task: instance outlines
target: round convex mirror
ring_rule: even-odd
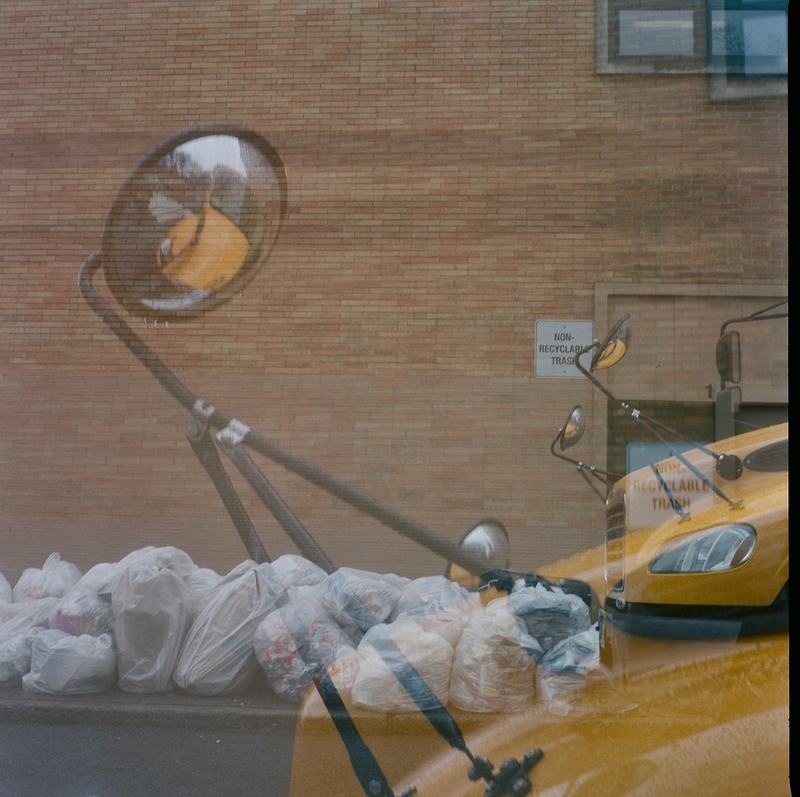
[[[583,435],[585,430],[585,421],[582,409],[578,404],[570,413],[561,432],[559,445],[562,451],[567,450],[579,442]]]
[[[458,547],[464,553],[475,559],[482,560],[486,563],[486,570],[497,568],[504,569],[508,568],[510,560],[510,546],[507,530],[500,521],[491,518],[483,520],[476,524],[463,535]],[[449,562],[445,572],[445,576],[467,588],[477,589],[480,584],[480,578],[454,563]]]
[[[132,313],[156,319],[176,319],[194,316],[225,302],[253,277],[267,258],[279,232],[286,211],[287,199],[286,175],[281,159],[266,139],[246,129],[214,126],[187,130],[164,141],[145,156],[127,178],[111,206],[103,232],[101,253],[105,279],[118,302]]]
[[[486,519],[477,524],[465,534],[459,545],[460,549],[476,558],[484,559],[488,566],[498,568],[507,568],[509,564],[510,550],[508,535],[504,526],[500,521],[492,519]]]
[[[604,340],[598,347],[593,357],[589,368],[590,372],[607,369],[619,361],[625,354],[630,343],[631,334],[629,320],[630,316],[625,314],[612,328]]]

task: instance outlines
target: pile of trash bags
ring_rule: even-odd
[[[555,713],[566,713],[577,700],[590,674],[599,671],[597,626],[592,626],[587,602],[541,579],[515,581],[510,591],[471,593],[440,575],[416,579],[344,568],[329,574],[301,556],[285,555],[270,564],[246,560],[225,575],[195,565],[187,553],[173,547],[148,547],[131,553],[119,562],[98,564],[84,574],[54,552],[40,569],[26,569],[13,589],[0,573],[0,686],[59,695],[85,694],[114,687],[135,693],[162,693],[178,688],[197,695],[224,695],[240,691],[262,672],[277,696],[298,701],[322,674],[356,705],[387,712],[413,711],[440,703],[475,712],[515,711],[540,699]],[[423,690],[409,689],[408,672],[425,681]]]

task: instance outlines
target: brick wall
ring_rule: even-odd
[[[537,318],[595,319],[595,284],[781,285],[787,274],[787,98],[710,102],[706,76],[594,75],[594,9],[591,1],[414,4],[214,2],[201,7],[185,2],[41,1],[0,5],[0,422],[0,569],[11,580],[55,549],[84,568],[148,543],[181,545],[201,564],[226,570],[245,553],[184,438],[185,415],[81,302],[76,286],[79,263],[99,246],[104,215],[120,183],[144,151],[178,129],[213,121],[246,125],[269,138],[285,162],[289,192],[288,219],[268,263],[242,296],[192,324],[135,328],[199,395],[281,443],[454,540],[475,520],[495,514],[509,527],[517,567],[532,568],[596,542],[600,502],[547,449],[565,413],[577,401],[592,408],[590,386],[575,380],[541,380],[533,376],[534,329]],[[337,563],[418,574],[442,571],[429,555],[278,471],[270,478]],[[246,498],[270,554],[290,550],[268,514]]]

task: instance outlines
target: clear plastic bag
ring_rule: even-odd
[[[21,686],[23,676],[30,671],[32,641],[43,628],[36,627],[27,632],[19,632],[12,635],[5,635],[0,629],[0,687],[4,688]]]
[[[238,581],[242,576],[250,573],[253,569],[257,569],[259,566],[257,562],[248,559],[235,566],[226,574],[220,577],[215,585],[210,590],[201,591],[196,607],[198,614],[204,607],[207,600],[217,593],[215,592],[228,584]],[[274,575],[270,565],[268,565],[268,571]]]
[[[386,712],[408,712],[423,709],[435,709],[439,704],[430,698],[431,692],[442,705],[448,702],[450,678],[454,652],[452,647],[442,636],[424,631],[414,620],[383,625],[377,625],[368,630],[358,647],[358,669],[351,693],[354,704]],[[415,678],[406,681],[406,686],[401,679],[411,665],[427,685],[427,690],[414,690]],[[411,693],[405,686],[411,687]]]
[[[318,597],[324,607],[341,627],[363,633],[376,624],[384,623],[391,615],[409,581],[393,574],[382,575],[375,573],[348,568],[341,568],[326,578],[319,588]]]
[[[465,626],[475,611],[480,610],[480,598],[442,576],[434,576],[413,580],[405,589],[393,613],[395,623],[413,619],[424,631],[441,636],[455,649]]]
[[[99,563],[88,570],[78,582],[73,589],[81,587],[88,591],[92,591],[103,597],[107,597],[109,601],[115,580],[118,574],[123,567],[118,563]]]
[[[20,632],[26,632],[35,627],[47,627],[48,619],[59,602],[58,598],[53,597],[19,603],[5,604],[0,605],[0,632],[8,635]]]
[[[58,630],[42,630],[34,638],[31,651],[31,668],[29,673],[23,676],[23,690],[61,695],[75,695],[102,691],[113,686],[116,680],[116,659],[113,641],[110,635],[106,634],[96,637],[85,635],[75,637]]]
[[[238,566],[234,578],[230,574],[205,596],[199,613],[185,637],[174,672],[174,681],[183,689],[194,694],[209,695],[230,694],[246,684],[257,666],[253,648],[255,630],[266,615],[286,600],[285,590],[269,564],[244,563],[246,567]]]
[[[267,679],[276,694],[286,699],[297,700],[302,699],[320,666],[329,673],[338,689],[346,692],[351,688],[357,665],[356,646],[351,638],[333,619],[312,595],[287,604],[266,616],[257,629],[254,640],[254,649],[257,660],[266,673]]]
[[[5,603],[11,603],[13,600],[13,594],[12,587],[2,573],[0,573],[0,604]]]
[[[164,568],[172,570],[180,577],[184,579],[197,568],[189,555],[185,552],[172,546],[156,547],[152,545],[132,552],[119,561],[117,566],[120,571],[129,567],[148,566],[160,569]]]
[[[548,710],[557,715],[566,715],[580,698],[591,676],[603,677],[599,659],[599,638],[597,626],[595,625],[588,630],[564,639],[542,657],[537,670],[537,687],[539,699],[547,703]]]
[[[45,562],[41,570],[36,568],[28,568],[24,570],[13,590],[13,602],[19,603],[47,597],[61,598],[81,579],[81,572],[75,565],[62,560],[60,553],[52,553]]]
[[[185,582],[188,589],[188,598],[190,607],[191,621],[195,618],[199,612],[199,608],[206,595],[221,582],[222,576],[212,569],[198,567],[185,577]]]
[[[118,685],[124,691],[140,693],[157,693],[169,691],[173,687],[172,674],[190,620],[189,595],[185,582],[171,569],[145,566],[127,568],[118,578],[112,596],[115,624],[115,637],[117,649]]]
[[[567,638],[590,628],[591,624],[589,606],[575,594],[567,594],[556,587],[549,589],[540,583],[511,593],[508,597],[508,611],[523,619],[531,636],[535,638],[545,653]]]
[[[453,705],[466,711],[485,712],[509,712],[519,710],[532,703],[535,695],[535,681],[536,659],[543,654],[539,645],[527,632],[524,622],[508,611],[508,597],[492,601],[482,612],[475,614],[464,629],[455,652],[450,684],[450,700]]]
[[[79,583],[58,603],[48,620],[48,628],[61,630],[72,635],[78,636],[84,634],[98,636],[103,633],[112,633],[114,628],[114,620],[110,597],[98,595],[90,586]]]
[[[329,576],[324,570],[309,560],[295,554],[286,554],[273,561],[272,566],[288,593],[293,596],[292,590],[296,588],[314,586],[322,583]]]
[[[444,608],[469,600],[470,594],[466,589],[442,576],[431,576],[415,579],[406,585],[399,599],[394,612],[395,617],[403,613],[413,616],[423,616],[435,614]]]

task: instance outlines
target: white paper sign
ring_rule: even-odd
[[[631,530],[650,528],[664,523],[707,506],[716,499],[711,486],[714,482],[714,458],[694,456],[695,466],[701,475],[696,473],[672,456],[656,464],[657,474],[649,466],[628,474],[626,486],[627,527]]]
[[[594,321],[580,320],[537,320],[536,325],[535,352],[535,376],[545,378],[584,378],[574,363],[576,352],[592,343],[594,334]],[[582,360],[588,363],[591,359],[587,353]]]

